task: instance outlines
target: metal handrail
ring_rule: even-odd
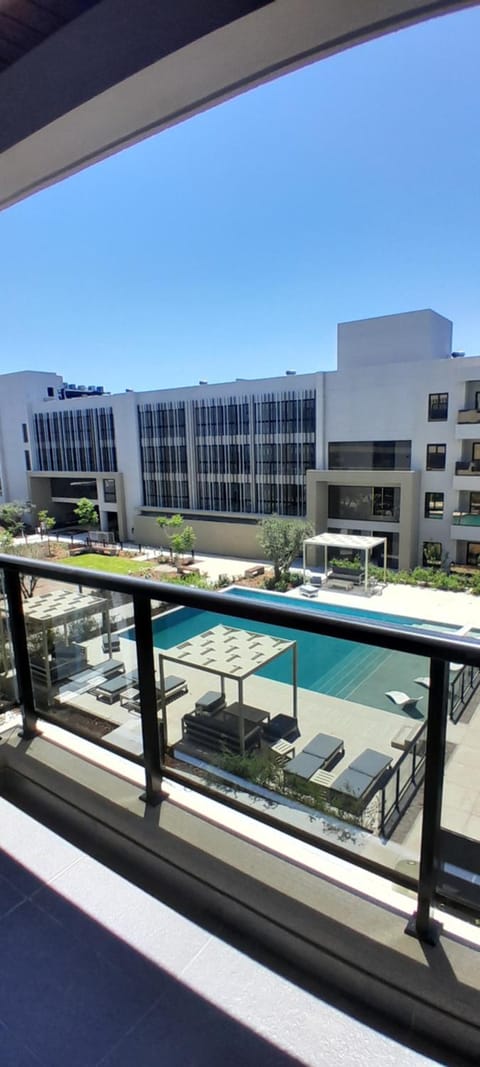
[[[126,594],[132,597],[135,617],[144,766],[146,779],[145,801],[151,804],[160,802],[162,774],[185,785],[185,776],[166,764],[162,729],[157,726],[151,609],[151,600],[246,619],[251,619],[276,626],[295,629],[430,658],[430,680],[426,734],[423,819],[418,886],[415,880],[374,860],[345,851],[333,842],[321,842],[312,834],[297,827],[288,829],[298,838],[408,888],[419,888],[415,933],[425,941],[434,941],[434,925],[431,920],[431,908],[435,898],[441,895],[438,888],[439,847],[448,693],[448,662],[459,661],[480,669],[480,648],[478,643],[465,637],[415,630],[409,627],[341,616],[333,617],[316,608],[289,607],[279,598],[279,606],[256,601],[253,611],[251,602],[231,595],[125,576],[115,575],[3,554],[0,558],[9,610],[14,657],[21,702],[25,736],[35,736],[37,719],[31,676],[19,575],[23,573],[76,585]],[[207,784],[188,778],[188,787],[244,813],[246,808],[234,797],[216,792]],[[269,812],[247,809],[253,818],[286,831],[286,824]],[[42,712],[40,717],[58,721]]]

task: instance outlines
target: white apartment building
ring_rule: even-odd
[[[452,323],[430,309],[341,324],[338,328],[337,370],[298,375],[291,372],[276,378],[110,395],[66,388],[59,376],[28,371],[0,377],[0,411],[2,499],[29,498],[37,508],[47,508],[62,526],[74,522],[73,508],[80,497],[87,496],[98,506],[101,529],[118,533],[120,539],[153,544],[161,542],[156,517],[181,511],[195,529],[199,550],[258,558],[257,523],[263,516],[274,513],[288,517],[309,517],[316,529],[377,534],[387,537],[389,565],[407,567],[434,557],[475,565],[480,558],[480,359],[452,353]]]

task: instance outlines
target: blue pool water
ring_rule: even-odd
[[[388,689],[400,689],[422,698],[425,707],[425,691],[413,681],[428,673],[428,663],[424,658],[361,645],[346,641],[264,624],[253,619],[243,620],[232,616],[182,608],[158,617],[153,623],[154,643],[157,649],[167,649],[220,623],[253,631],[291,639],[297,641],[298,657],[298,685],[303,688],[355,701],[398,713],[399,709],[384,696]],[[334,615],[348,616],[391,624],[402,624],[417,629],[428,629],[451,633],[460,628],[446,624],[432,624],[423,620],[354,608],[308,602],[308,608]],[[262,668],[257,674],[274,680],[291,683],[291,656],[287,654]],[[282,596],[235,588],[231,595],[256,603],[286,603]],[[289,606],[307,607],[304,603],[288,597]]]

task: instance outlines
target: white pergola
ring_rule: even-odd
[[[337,534],[326,532],[306,539],[303,544],[303,576],[305,581],[306,559],[306,546],[311,545],[324,547],[325,575],[327,575],[328,567],[328,548],[338,548],[365,553],[365,589],[368,589],[368,565],[371,550],[379,545],[384,544],[384,581],[386,581],[387,543],[387,538],[357,535]]]
[[[225,679],[236,680],[238,685],[238,702],[227,706],[226,711],[239,716],[239,729],[240,751],[244,754],[245,718],[252,717],[259,723],[266,717],[265,711],[258,717],[258,709],[244,705],[244,680],[291,649],[292,655],[292,685],[293,717],[297,720],[297,648],[296,641],[219,624],[204,632],[159,653],[160,686],[162,697],[164,736],[167,744],[167,710],[165,694],[165,661],[181,664],[221,677],[221,693],[225,694]]]

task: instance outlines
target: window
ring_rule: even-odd
[[[376,470],[409,470],[411,465],[411,440],[394,440],[392,441],[353,441],[349,442],[339,441],[329,443],[329,452],[328,465],[329,469]]]
[[[107,478],[103,479],[104,499],[105,503],[116,503],[116,487],[115,480]]]
[[[480,515],[480,492],[475,491],[470,493],[469,514]]]
[[[448,393],[435,393],[429,394],[428,415],[428,421],[445,421],[448,417]]]
[[[422,561],[424,566],[440,566],[442,555],[442,546],[441,542],[427,541],[423,543],[423,559]]]
[[[379,519],[383,522],[398,522],[400,515],[400,491],[398,487],[342,486],[329,485],[328,490],[328,516],[332,519],[347,519],[369,521],[374,518]]]
[[[27,449],[25,452],[25,463],[26,469],[27,471],[31,471],[31,464],[30,453]]]
[[[444,470],[446,463],[446,444],[427,444],[426,465],[426,470]]]
[[[29,441],[28,434],[28,428],[26,423],[22,423],[22,428],[23,442],[28,445],[28,439]]]
[[[437,492],[427,492],[425,495],[425,508],[424,512],[425,518],[443,518],[444,514],[444,494]]]
[[[468,542],[467,545],[467,565],[480,567],[480,543],[472,543]]]

